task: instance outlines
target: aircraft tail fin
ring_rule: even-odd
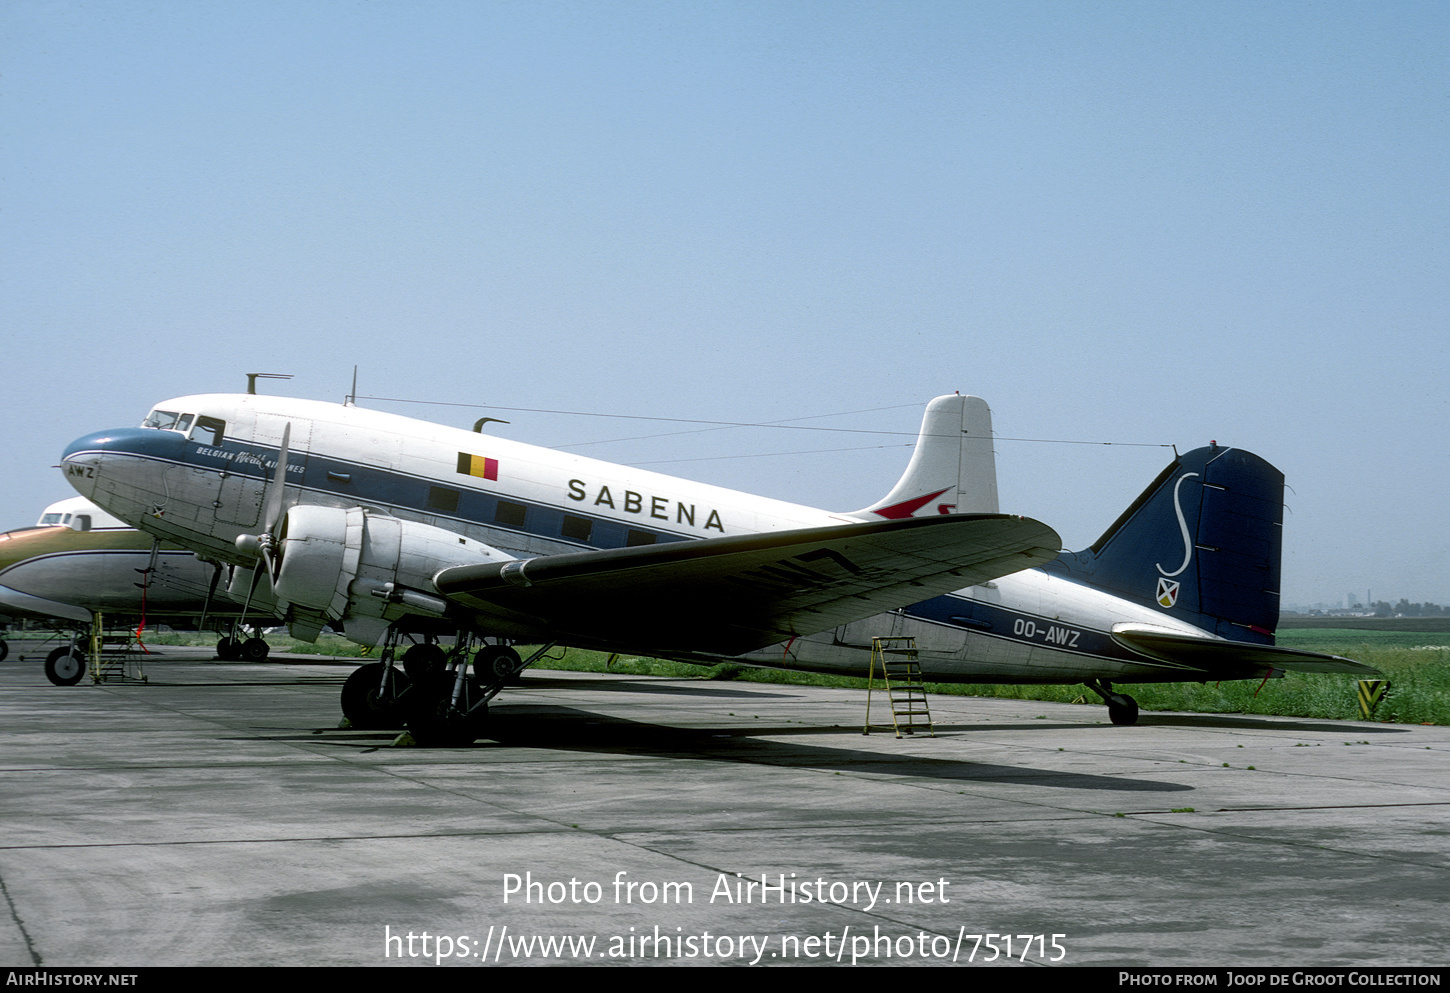
[[[1050,568],[1061,567],[1073,578],[1151,607],[1232,640],[1271,644],[1278,621],[1284,476],[1274,466],[1247,451],[1214,446],[1192,451],[1176,459],[1092,546],[1080,552],[1063,554]]]
[[[865,520],[898,519],[953,513],[1000,513],[990,411],[985,401],[978,397],[955,394],[934,398],[927,407],[916,447],[905,473],[886,497],[863,509],[844,516]]]

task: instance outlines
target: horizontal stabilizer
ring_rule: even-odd
[[[943,515],[741,535],[656,545],[573,553],[445,569],[433,579],[439,591],[489,629],[519,639],[544,638],[582,647],[646,653],[668,651],[736,655],[797,636],[809,634],[1038,565],[1055,557],[1061,540],[1052,529],[1033,519],[1002,515]]]
[[[92,619],[91,611],[82,607],[43,598],[19,591],[0,585],[0,611],[9,610],[37,614],[48,617],[56,617],[88,624]]]
[[[1111,630],[1114,640],[1132,650],[1159,661],[1204,670],[1210,674],[1238,670],[1246,666],[1274,668],[1307,673],[1341,673],[1371,675],[1378,673],[1373,667],[1342,657],[1255,643],[1196,637],[1165,629],[1140,625],[1118,624]]]

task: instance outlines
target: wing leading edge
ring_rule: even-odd
[[[513,638],[558,640],[573,645],[611,650],[737,655],[801,635],[809,634],[1041,564],[1057,556],[1060,543],[1057,533],[1037,520],[1006,515],[986,514],[914,518],[732,536],[651,546],[571,553],[442,570],[433,580],[440,591],[488,629]]]

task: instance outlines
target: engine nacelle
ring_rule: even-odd
[[[400,519],[361,508],[346,509],[302,504],[288,510],[281,530],[274,594],[288,606],[294,636],[314,638],[323,623],[356,621],[347,627],[351,638],[355,629],[366,636],[352,639],[372,644],[384,618],[403,613],[441,614],[446,604],[431,580],[443,568],[509,560],[514,557],[447,529]],[[375,595],[376,590],[389,594],[385,599]]]

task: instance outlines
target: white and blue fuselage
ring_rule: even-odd
[[[521,558],[851,523],[871,512],[831,512],[362,408],[304,400],[246,395],[185,396],[156,405],[143,427],[101,432],[78,439],[64,452],[63,471],[75,489],[127,523],[217,561],[250,566],[256,559],[237,541],[263,526],[268,487],[287,436],[282,505],[357,509],[457,535],[462,543]],[[914,637],[925,678],[938,681],[1043,683],[1204,679],[1200,668],[1134,651],[1113,634],[1124,629],[1154,629],[1188,638],[1222,640],[1225,623],[1257,643],[1272,644],[1273,621],[1263,624],[1263,609],[1240,622],[1209,605],[1208,583],[1166,578],[1163,566],[1222,551],[1190,537],[1185,521],[1183,480],[1206,490],[1207,472],[1186,469],[1141,499],[1116,527],[1146,540],[1142,579],[1115,567],[1094,578],[1088,552],[1064,555],[1054,562],[736,657],[756,665],[863,675],[874,637]],[[1262,553],[1272,559],[1273,577],[1255,575],[1251,583],[1277,585],[1277,536]],[[1246,663],[1233,679],[1269,674],[1271,666]],[[347,633],[365,642],[377,638],[377,626],[360,625]],[[1207,517],[1207,501],[1194,497],[1192,512]],[[934,514],[939,507],[928,499],[915,513]]]

